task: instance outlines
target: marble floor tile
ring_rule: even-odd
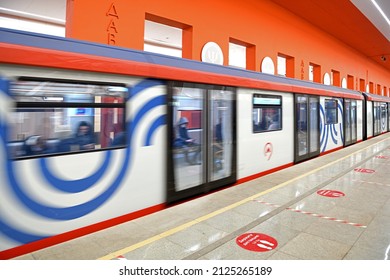
[[[300,233],[297,237],[287,244],[278,250],[284,253],[296,257],[300,259],[309,260],[339,260],[343,259],[345,255],[350,251],[351,246],[346,244],[334,241],[306,233]]]

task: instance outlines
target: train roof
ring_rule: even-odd
[[[153,53],[78,40],[22,31],[0,28],[0,62],[5,63],[21,64],[48,67],[59,67],[67,69],[104,72],[119,74],[142,76],[146,77],[164,79],[242,87],[309,94],[350,98],[355,99],[363,99],[362,94],[356,91],[317,83],[289,78],[231,67],[218,65]]]
[[[369,93],[363,92],[362,93],[366,98],[367,100],[372,101],[385,102],[390,103],[390,97],[383,96]]]

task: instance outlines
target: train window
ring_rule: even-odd
[[[282,96],[255,94],[253,96],[253,132],[255,133],[282,130]]]
[[[338,115],[337,113],[338,101],[334,99],[326,99],[325,102],[325,116],[326,116],[325,120],[325,124],[337,124],[338,122]]]
[[[184,117],[188,119],[187,129],[191,130],[196,129],[201,129],[202,127],[201,121],[202,111],[200,110],[179,110],[179,113],[181,117]]]
[[[124,85],[94,83],[21,80],[11,83],[11,92],[16,102],[16,107],[11,116],[11,129],[9,135],[9,151],[12,158],[67,152],[71,152],[102,149],[125,144],[125,104],[127,89]]]

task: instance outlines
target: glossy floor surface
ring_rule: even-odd
[[[74,260],[87,259],[133,259],[142,260],[221,259],[230,260],[234,259],[249,260],[264,259],[277,260],[339,260],[343,259],[368,260],[390,259],[390,134],[385,134],[338,151],[269,175],[180,204],[150,215],[58,245],[15,258],[18,259],[70,259]]]

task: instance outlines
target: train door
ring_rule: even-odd
[[[357,142],[357,100],[345,99],[344,102],[344,133],[345,137],[344,138],[345,140],[344,145],[347,146],[353,144]]]
[[[377,136],[377,135],[381,134],[381,130],[382,120],[381,121],[382,116],[381,109],[381,103],[379,102],[374,102],[374,101],[372,102],[373,106],[373,136]]]
[[[387,126],[388,130],[386,131],[390,132],[390,103],[387,103],[387,110],[388,108],[387,113],[388,120],[387,122]]]
[[[236,118],[235,107],[235,89],[219,86],[211,86],[188,83],[172,82],[169,86],[169,110],[168,127],[169,131],[168,164],[168,182],[167,201],[171,202],[198,194],[207,192],[213,189],[235,182],[236,178],[236,162],[235,123]]]
[[[374,133],[374,101],[372,101],[368,100],[368,98],[365,94],[365,116],[364,114],[365,119],[364,123],[365,127],[365,135],[364,140],[366,140],[372,137],[373,137]]]
[[[381,127],[380,132],[383,133],[387,132],[388,130],[388,107],[387,109],[388,104],[383,102],[380,106],[381,106]]]
[[[295,97],[295,162],[299,162],[319,155],[320,151],[320,129],[319,102],[319,98],[315,96],[304,95],[300,95],[296,94]]]

